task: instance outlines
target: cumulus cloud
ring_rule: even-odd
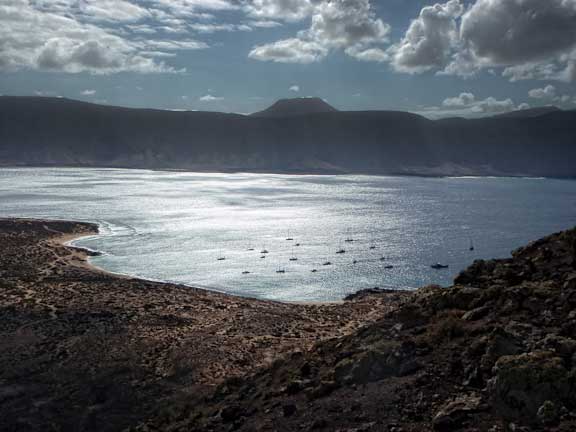
[[[90,89],[86,89],[81,92],[81,95],[86,96],[94,96],[97,92],[96,90]]]
[[[251,20],[246,23],[251,27],[256,28],[273,28],[281,26],[282,24],[277,21],[271,20]]]
[[[314,41],[309,41],[296,38],[292,38],[254,47],[249,54],[250,58],[262,61],[271,61],[279,63],[301,63],[303,64],[316,62],[324,58],[328,53],[328,49]]]
[[[387,37],[390,31],[390,26],[376,17],[369,0],[334,0],[318,3],[315,12],[312,17],[312,24],[310,28],[304,35],[314,40],[320,41],[330,47],[347,48],[387,42]]]
[[[298,85],[294,85],[290,87],[289,90],[293,92],[298,92],[300,91],[300,87]]]
[[[518,105],[518,110],[526,110],[531,108],[531,105],[527,103],[522,103]]]
[[[547,59],[552,55],[565,52],[575,47],[576,43],[576,0],[478,0],[463,17],[461,29],[462,37],[476,56],[496,65],[506,65]]]
[[[174,50],[193,50],[204,49],[208,47],[206,43],[191,39],[186,40],[148,40],[140,42],[136,42],[135,45],[141,48],[146,49]]]
[[[513,111],[517,109],[515,104],[510,98],[503,100],[498,100],[493,97],[489,97],[483,100],[472,103],[472,111],[480,113],[501,113]]]
[[[200,20],[212,17],[207,11],[231,10],[240,8],[235,0],[150,0],[143,2],[127,0],[0,0],[0,70],[33,69],[71,73],[86,72],[101,74],[121,72],[155,73],[180,72],[159,59],[161,57],[173,57],[176,50],[208,49],[207,43],[188,37],[175,38],[169,35],[191,32],[206,33],[217,31],[234,31],[251,30],[249,26],[242,24],[232,25],[189,22],[192,18]],[[164,33],[163,37],[150,40],[141,36]]]
[[[448,98],[443,101],[443,106],[448,107],[466,107],[472,105],[475,101],[475,95],[471,93],[461,93],[459,96],[455,97]]]
[[[199,98],[199,101],[204,102],[213,102],[220,101],[224,100],[224,97],[220,97],[214,96],[210,94],[208,94]]]
[[[444,4],[437,4],[423,8],[418,18],[412,21],[405,35],[401,41],[391,47],[393,67],[399,71],[411,73],[420,73],[435,68],[441,68],[447,65],[453,50],[458,45],[458,30],[457,19],[465,12],[460,0],[451,0]]]
[[[543,102],[553,102],[560,105],[564,105],[569,103],[572,97],[568,95],[558,95],[556,87],[552,85],[548,85],[542,88],[536,88],[529,91],[528,93],[531,98],[537,99]]]
[[[479,101],[473,93],[463,92],[457,96],[446,98],[440,107],[428,107],[418,113],[431,118],[456,117],[479,117],[509,112],[529,108],[529,105],[524,103],[516,105],[513,100],[509,98],[500,100],[494,97],[488,97]]]
[[[261,19],[276,19],[288,21],[299,21],[307,17],[312,13],[313,7],[313,1],[309,0],[250,0],[248,1],[244,1],[244,9],[250,16]]]
[[[451,0],[446,2],[424,7],[417,18],[411,23],[404,37],[389,49],[391,64],[395,70],[402,72],[417,73],[434,70],[438,73],[470,77],[483,69],[501,68],[503,75],[512,81],[528,79],[555,80],[570,82],[576,81],[576,0],[473,0],[466,9],[463,0]]]
[[[102,20],[107,21],[137,21],[151,16],[149,10],[135,3],[123,0],[86,0],[73,5],[79,9],[79,13],[90,19],[96,21]]]
[[[200,23],[193,23],[188,25],[189,28],[200,33],[213,33],[221,31],[231,32],[236,31],[252,31],[252,28],[250,26],[242,24],[237,25],[235,24],[222,24]]]
[[[547,85],[546,87],[533,89],[529,91],[529,95],[531,98],[538,99],[554,99],[556,96],[556,88],[552,85]]]
[[[32,69],[75,73],[84,72],[103,74],[127,71],[143,73],[176,72],[175,69],[154,58],[163,54],[154,50],[168,50],[199,49],[208,48],[205,43],[192,40],[145,40],[127,37],[125,32],[98,24],[101,20],[133,21],[149,16],[148,10],[125,1],[113,0],[81,2],[75,9],[73,0],[63,0],[59,2],[18,0],[0,2],[0,69],[7,70]],[[135,31],[151,33],[147,27],[138,27]],[[30,30],[30,24],[34,22],[34,31]]]
[[[503,75],[513,81],[528,79],[557,80],[570,82],[575,80],[576,40],[576,0],[477,0],[462,17],[460,30],[461,44],[468,57],[473,59],[477,69],[488,67],[504,67]],[[455,63],[450,65],[450,72],[457,74],[467,73]]]
[[[294,3],[305,16],[309,15],[311,20],[309,28],[298,33],[295,37],[257,46],[250,52],[249,57],[257,60],[287,63],[310,63],[318,61],[326,57],[331,50],[343,50],[350,56],[368,61],[381,61],[385,55],[383,51],[373,45],[387,43],[390,26],[376,16],[369,0],[307,0]],[[266,4],[287,5],[293,3],[280,1],[266,0]],[[303,8],[305,2],[308,6]]]
[[[475,113],[496,113],[512,111],[517,108],[512,99],[499,100],[491,96],[483,100],[477,100],[473,93],[461,93],[458,96],[445,99],[441,106],[452,108],[461,109],[468,109]]]
[[[360,47],[355,46],[349,48],[345,51],[348,55],[358,60],[368,62],[380,62],[380,63],[389,61],[390,57],[386,50],[379,48],[375,47],[364,49]]]
[[[224,11],[238,9],[239,7],[236,1],[230,0],[149,0],[153,6],[168,10],[175,15],[191,18],[196,17],[202,17],[203,11]],[[206,17],[209,15],[203,15]]]
[[[0,0],[0,70],[36,69],[69,72],[112,73],[124,71],[145,73],[178,72],[168,64],[178,51],[210,48],[202,36],[217,32],[253,31],[301,22],[304,29],[288,37],[255,45],[248,54],[251,59],[284,63],[311,63],[320,61],[338,50],[359,61],[389,63],[394,70],[411,74],[433,71],[437,73],[470,77],[483,69],[494,70],[512,81],[531,79],[576,82],[576,0],[437,0],[436,4],[423,7],[399,40],[390,42],[390,26],[375,13],[376,0]],[[225,22],[232,12],[241,18],[233,23]]]

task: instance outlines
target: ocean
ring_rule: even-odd
[[[351,293],[367,288],[411,289],[430,284],[449,285],[455,276],[475,260],[508,257],[513,249],[544,236],[576,225],[576,181],[533,178],[446,178],[308,175],[192,173],[139,170],[70,168],[2,168],[0,172],[0,217],[46,218],[98,222],[102,235],[77,240],[73,244],[102,252],[101,256],[90,258],[93,264],[109,271],[154,280],[175,282],[244,296],[283,301],[336,301]],[[436,270],[429,267],[436,263],[448,265],[446,269]]]

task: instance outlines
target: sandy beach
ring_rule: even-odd
[[[396,307],[409,294],[400,292],[374,296],[362,296],[350,301],[328,304],[289,304],[236,297],[209,291],[110,274],[89,264],[89,251],[65,245],[75,238],[97,234],[98,226],[89,223],[19,219],[0,220],[0,341],[0,406],[0,417],[11,419],[7,430],[50,430],[49,424],[62,429],[85,430],[119,430],[132,424],[153,407],[177,394],[205,392],[227,379],[254,371],[293,351],[308,351],[316,342],[349,334],[364,325],[373,322]]]

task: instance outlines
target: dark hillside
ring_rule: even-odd
[[[447,175],[515,175],[576,177],[576,113],[572,111],[553,111],[534,118],[518,117],[500,117],[471,120],[455,119],[432,121],[414,114],[388,111],[338,112],[307,98],[304,108],[310,108],[309,103],[320,111],[295,115],[252,116],[207,112],[178,112],[103,106],[63,99],[23,97],[0,97],[0,165],[32,166],[37,165],[93,166],[226,171],[311,172],[342,172],[388,174]],[[280,108],[270,107],[275,112],[286,112],[279,101]]]

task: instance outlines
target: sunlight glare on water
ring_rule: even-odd
[[[441,178],[248,174],[215,174],[106,169],[0,168],[0,216],[51,218],[99,222],[103,235],[79,240],[76,244],[101,251],[104,255],[91,259],[94,264],[110,271],[142,277],[222,290],[233,294],[285,301],[324,301],[337,300],[360,289],[373,287],[412,288],[432,283],[448,285],[456,273],[478,258],[507,257],[512,249],[545,235],[573,226],[576,222],[576,182],[567,180],[495,178]],[[448,270],[432,270],[429,265],[438,262],[449,264]],[[475,250],[469,251],[470,240],[474,242]],[[337,254],[338,249],[345,249],[347,253]],[[321,265],[328,260],[332,265]]]

